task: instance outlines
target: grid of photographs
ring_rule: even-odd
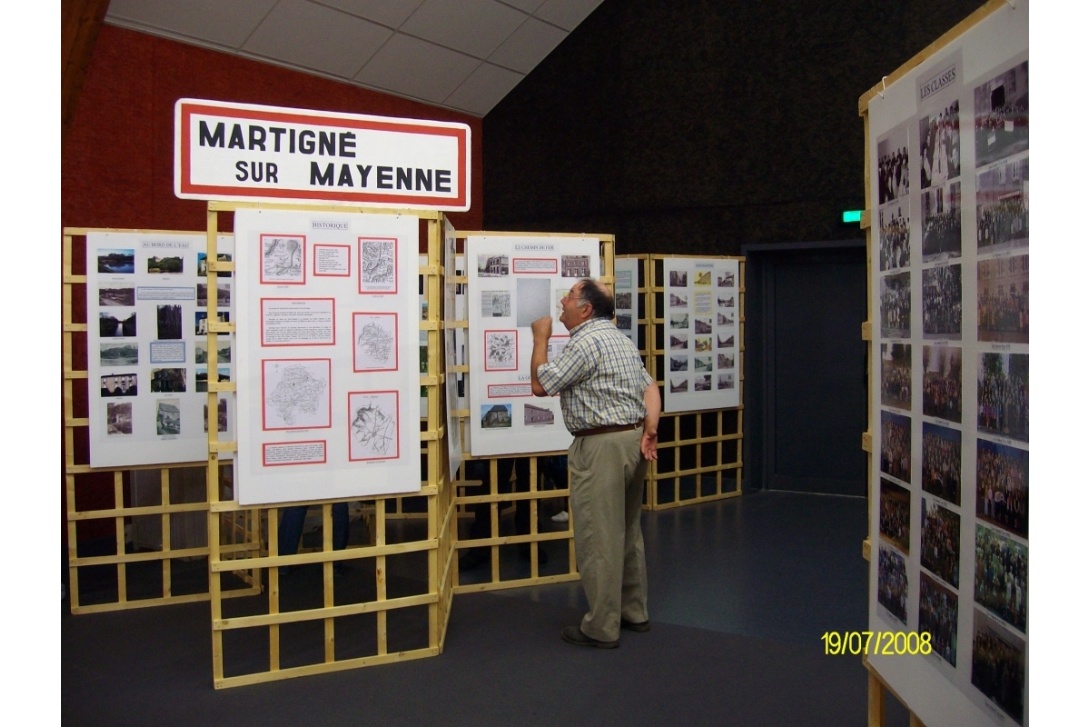
[[[877,251],[872,269],[878,322],[874,390],[880,432],[876,442],[878,554],[873,612],[883,628],[929,633],[933,649],[926,662],[961,689],[973,703],[1015,724],[1024,724],[1027,664],[1029,447],[1029,159],[1028,60],[1014,59],[964,85],[963,57],[956,54],[923,71],[916,81],[917,112],[877,136],[873,170]]]

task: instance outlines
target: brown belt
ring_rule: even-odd
[[[602,434],[629,431],[640,428],[644,425],[642,419],[634,423],[621,425],[609,425],[576,431],[572,433],[574,437],[580,437],[597,435]]]

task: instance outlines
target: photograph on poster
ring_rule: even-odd
[[[511,428],[513,421],[511,404],[492,404],[481,406],[481,410],[480,425],[482,429],[490,429]]]
[[[632,331],[632,317],[630,314],[622,313],[618,313],[615,317],[616,326],[619,330],[628,331]]]
[[[178,274],[184,272],[184,258],[180,256],[152,256],[147,259],[147,272],[150,274]]]
[[[124,249],[100,249],[97,253],[97,273],[102,274],[133,274],[135,270],[135,248],[126,248]]]
[[[713,329],[711,319],[704,317],[698,317],[694,319],[694,324],[693,329],[696,334],[702,334],[707,335],[712,333]]]
[[[554,312],[551,297],[551,281],[547,278],[525,278],[521,277],[516,279],[515,296],[516,326],[520,328],[529,328],[532,322],[544,316],[549,316]]]
[[[221,433],[228,431],[228,403],[226,399],[221,397],[217,403],[217,422],[218,426],[217,431]],[[204,432],[208,433],[208,406],[206,402],[203,406],[204,422]]]
[[[958,507],[961,503],[962,435],[960,431],[924,421],[922,441],[922,487],[924,491]]]
[[[690,326],[689,315],[687,311],[683,313],[674,313],[670,314],[669,323],[669,327],[672,329],[688,329]]]
[[[669,308],[687,308],[689,305],[689,295],[682,293],[671,292],[669,295]]]
[[[908,583],[906,565],[904,557],[894,549],[883,544],[879,546],[878,561],[877,594],[878,603],[892,616],[903,624],[907,624],[907,601]]]
[[[231,303],[230,290],[230,283],[217,283],[217,306],[222,307],[229,307]],[[196,302],[198,306],[206,307],[208,305],[207,288],[207,283],[197,283],[196,290]]]
[[[975,552],[976,564],[974,588],[974,598],[976,602],[1010,625],[1025,633],[1027,624],[1027,613],[1028,547],[986,525],[977,524],[976,529]]]
[[[197,367],[195,374],[195,391],[202,393],[207,393],[208,389],[208,373],[206,367]],[[231,381],[230,369],[227,367],[218,367],[218,382],[222,383]]]
[[[977,439],[977,459],[976,512],[978,518],[1004,529],[1021,538],[1028,538],[1028,501],[1029,455],[1028,451],[983,439]]]
[[[187,390],[186,385],[187,373],[185,368],[152,368],[151,373],[150,389],[154,393],[181,393]]]
[[[156,338],[160,340],[179,340],[183,338],[183,326],[182,322],[183,310],[181,305],[168,304],[157,306],[157,333]]]
[[[377,313],[361,312],[352,314],[354,342],[353,355],[353,371],[398,371],[398,317],[396,313]],[[426,364],[427,358],[425,353],[421,356],[422,364]]]
[[[208,362],[208,346],[207,339],[202,339],[194,342],[194,359],[196,364],[204,364]],[[220,363],[231,362],[232,352],[230,342],[221,341],[217,350],[217,356]]]
[[[1026,663],[1025,640],[1011,633],[985,612],[974,609],[972,650],[971,683],[986,697],[1020,725],[1024,723],[1024,712],[1026,677]]]
[[[1009,343],[1029,343],[1029,256],[1024,254],[978,261],[977,273],[978,341]]]
[[[689,371],[689,360],[688,356],[670,356],[670,369],[672,372],[677,371]]]
[[[121,306],[130,307],[135,306],[135,288],[128,286],[99,287],[99,307]]]
[[[879,205],[907,196],[909,192],[911,167],[909,160],[907,129],[902,128],[878,141],[878,199]]]
[[[880,300],[881,336],[885,338],[906,338],[910,336],[911,322],[911,281],[909,272],[887,275],[880,277]]]
[[[615,309],[624,310],[632,310],[632,292],[618,292],[615,297]]]
[[[722,297],[717,297],[717,303],[718,307],[723,308],[735,308],[735,298],[732,294],[732,296]],[[733,317],[733,312],[728,314]]]
[[[206,277],[208,273],[207,252],[198,252],[197,257],[197,277]],[[216,261],[228,263],[233,259],[231,253],[222,252],[218,252],[216,256]],[[231,277],[231,272],[229,271],[216,272],[221,277]]]
[[[718,287],[735,287],[735,273],[732,271],[718,271],[716,279],[716,283]]]
[[[127,373],[123,373],[104,375],[100,377],[100,395],[103,397],[121,397],[136,396],[138,393],[138,384],[137,375],[134,371]]]
[[[586,255],[561,255],[561,276],[567,278],[585,278],[590,276],[590,257]]]
[[[725,336],[717,333],[716,338],[717,343],[716,344],[717,348],[733,348],[735,344],[735,337],[733,334]]]
[[[907,416],[882,410],[881,415],[881,471],[906,483],[911,484],[911,419]]]
[[[139,361],[138,346],[131,343],[100,343],[100,366],[104,367],[127,366],[136,365]]]
[[[909,539],[911,524],[911,494],[907,489],[883,477],[880,483],[879,514],[879,533],[888,542],[903,553],[908,554],[910,549]]]
[[[717,325],[724,327],[733,327],[735,324],[735,315],[733,311],[718,311],[716,319]]]
[[[881,343],[881,405],[910,411],[912,398],[911,355],[911,345],[902,343]]]
[[[1029,227],[1028,208],[1029,186],[1028,155],[995,165],[980,172],[977,177],[977,253],[998,253],[1028,247],[1029,241]]]
[[[900,205],[892,205],[887,208],[879,210],[879,267],[881,271],[902,269],[908,267],[910,260],[910,239],[909,218],[904,214]]]
[[[922,518],[920,564],[936,576],[955,588],[959,587],[960,567],[960,545],[961,519],[958,513],[947,508],[937,501],[921,497]]]
[[[931,262],[960,257],[962,252],[961,205],[961,181],[926,190],[921,196],[921,201],[923,220],[923,242],[922,249],[924,262]]]
[[[924,338],[938,339],[961,340],[962,312],[962,266],[957,264],[925,268],[922,272],[923,297],[922,304]]]
[[[359,293],[390,294],[397,294],[397,240],[390,238],[362,238],[358,240],[359,250],[358,255],[360,263],[359,278]]]
[[[926,573],[920,572],[919,608],[919,618],[918,633],[929,633],[932,654],[943,659],[953,667],[957,666],[958,600],[958,594]]]
[[[712,389],[711,374],[702,374],[704,375],[695,376],[693,382],[693,388],[694,392],[705,391],[709,391]]]
[[[523,406],[523,422],[525,426],[551,426],[556,424],[556,417],[554,412],[547,408],[528,403]]]
[[[399,445],[399,412],[398,407],[399,395],[397,391],[365,391],[361,392],[349,392],[348,412],[351,419],[349,457],[350,461],[369,460],[395,459],[400,456]]]
[[[484,371],[510,371],[517,370],[518,360],[518,330],[496,330],[484,332],[485,357]]]
[[[200,336],[206,336],[208,333],[208,311],[196,311],[194,317],[195,322],[194,329],[194,334]],[[224,323],[229,322],[230,318],[230,313],[225,311],[217,311],[216,318],[219,322]]]
[[[305,236],[261,235],[261,245],[262,255],[260,272],[262,284],[288,284],[301,285],[306,283],[304,262],[305,258]]]
[[[961,159],[960,122],[959,101],[955,98],[949,105],[934,113],[928,114],[919,119],[920,149],[921,187],[925,189],[935,185],[941,185],[960,176]]]
[[[688,346],[689,336],[686,334],[672,333],[669,336],[669,350],[687,350]]]
[[[735,365],[735,356],[731,354],[718,353],[717,356],[717,364],[719,369],[733,369]]]
[[[133,431],[132,402],[108,402],[106,406],[106,418],[105,427],[107,436],[126,435],[131,435]]]
[[[717,388],[721,390],[733,390],[735,387],[735,375],[732,373],[719,373],[717,380]]]
[[[688,271],[676,269],[669,272],[668,283],[670,287],[688,287]]]
[[[940,345],[923,345],[923,411],[924,415],[961,423],[962,417],[962,348]]]
[[[262,430],[318,428],[332,427],[330,409],[331,359],[265,359],[261,363],[263,402]]]
[[[124,337],[133,337],[137,335],[137,316],[135,311],[125,311],[121,312],[99,312],[99,332],[100,338]]]
[[[1029,145],[1028,84],[1028,61],[1024,61],[973,89],[975,132],[976,164],[978,168],[1026,150]]]
[[[977,400],[978,404],[978,429],[982,432],[1029,442],[1028,410],[1029,402],[1029,355],[1009,353],[983,353],[979,355]]]
[[[477,275],[480,277],[499,277],[508,276],[510,271],[509,255],[487,254],[478,255],[478,264]]]
[[[695,356],[693,360],[693,368],[694,372],[710,372],[714,370],[711,356]]]
[[[688,392],[689,388],[689,381],[687,377],[670,376],[670,391],[674,393]]]
[[[175,436],[180,434],[182,429],[182,422],[180,404],[179,399],[160,399],[155,401],[156,411],[155,415],[156,435],[161,436]]]
[[[709,352],[713,349],[711,336],[693,336],[694,346],[694,351],[698,353],[705,352]]]
[[[695,272],[693,282],[694,286],[706,287],[711,286],[711,270],[700,270]]]
[[[511,295],[509,291],[504,290],[502,291],[481,291],[481,302],[480,315],[484,318],[489,318],[508,317],[512,315]]]

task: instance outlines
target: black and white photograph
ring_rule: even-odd
[[[671,287],[688,287],[688,270],[678,270],[674,269],[669,271],[668,280],[668,285]]]
[[[731,390],[735,388],[735,374],[732,372],[720,372],[717,376],[717,388],[721,390]]]
[[[689,357],[684,355],[682,356],[671,356],[669,362],[670,372],[689,371]]]
[[[923,345],[923,415],[960,423],[962,419],[962,349],[956,346],[934,345]]]
[[[703,374],[694,377],[693,386],[693,392],[706,391],[711,391],[712,387],[711,374]]]
[[[909,159],[907,129],[901,128],[877,141],[878,163],[878,201],[881,206],[893,200],[907,196],[909,192],[911,171]]]
[[[128,286],[101,286],[99,290],[99,307],[110,307],[114,306],[123,307],[131,307],[135,305],[135,288]]]
[[[958,601],[957,593],[926,573],[920,572],[919,614],[918,632],[930,634],[930,642],[932,653],[956,668],[957,662]]]
[[[925,189],[959,177],[961,164],[960,117],[959,101],[955,99],[948,105],[919,119],[921,187]]]
[[[718,271],[716,277],[716,283],[717,287],[735,287],[735,273],[731,271]]]
[[[689,343],[689,336],[684,333],[670,333],[668,347],[671,350],[687,350]]]
[[[105,428],[107,436],[126,435],[131,435],[133,431],[132,402],[107,402],[106,407],[106,424]]]
[[[878,573],[877,596],[878,602],[893,616],[903,624],[907,622],[907,602],[908,582],[905,558],[894,549],[883,544],[879,547],[878,558]]]
[[[689,304],[689,298],[687,293],[680,293],[670,292],[668,298],[670,308],[687,308]]]
[[[924,491],[956,506],[961,505],[962,433],[958,430],[924,421],[922,437],[922,487]]]
[[[180,435],[182,426],[179,399],[157,399],[155,403],[155,416],[156,434],[160,436],[171,436]]]
[[[1029,187],[1028,156],[1004,162],[983,170],[977,176],[977,253],[997,253],[1029,247],[1029,221],[1028,217]]]
[[[902,205],[892,205],[887,208],[879,210],[879,262],[881,271],[894,270],[908,268],[910,261],[910,241],[909,218],[903,211]]]
[[[881,343],[881,405],[901,409],[907,411],[911,409],[912,396],[911,345],[903,343]]]
[[[880,485],[879,508],[879,531],[881,536],[903,553],[907,555],[910,550],[911,508],[911,495],[909,490],[885,478],[881,478]]]
[[[977,270],[978,339],[982,341],[1004,343],[1029,343],[1029,258],[1027,254],[978,261]]]
[[[186,368],[152,368],[151,373],[150,391],[154,393],[181,393],[187,391],[186,382]]]
[[[922,519],[920,558],[920,564],[936,576],[955,588],[959,587],[960,571],[960,547],[961,519],[959,514],[933,499],[921,498]]]
[[[885,275],[880,278],[880,296],[881,336],[887,338],[906,338],[910,336],[911,324],[911,279],[909,271],[890,275]]]
[[[1028,548],[1002,532],[985,525],[978,524],[976,528],[975,551],[976,564],[974,587],[974,598],[976,602],[1010,625],[1025,633],[1027,625],[1027,614]]]
[[[962,267],[959,263],[928,268],[922,270],[922,298],[923,330],[924,338],[937,339],[961,340],[962,332]]]
[[[1024,61],[975,88],[973,92],[976,156],[976,167],[986,166],[998,160],[1027,150],[1029,146],[1029,124],[1028,61]]]
[[[183,336],[183,325],[182,321],[183,313],[181,305],[173,304],[157,305],[157,332],[156,339],[161,340],[181,340]]]
[[[671,393],[681,393],[689,391],[689,382],[688,377],[676,376],[671,376],[669,383]]]
[[[881,415],[881,439],[880,444],[881,472],[911,485],[911,419],[907,416],[882,410]]]
[[[136,365],[139,361],[139,348],[137,344],[131,343],[100,343],[100,366],[105,367],[130,366]]]
[[[716,337],[716,348],[722,349],[723,348],[733,348],[735,345],[735,334],[724,335],[717,332]]]
[[[921,202],[923,221],[922,258],[925,263],[960,257],[962,253],[961,206],[961,182],[953,182],[927,190],[921,195]]]
[[[1022,538],[1028,538],[1028,503],[1029,451],[983,439],[977,439],[976,513],[978,518],[1004,529]]]
[[[1028,442],[1029,438],[1029,390],[1028,386],[1029,372],[1029,355],[1008,353],[982,353],[979,358],[977,395],[978,417],[977,427],[981,432]]]
[[[478,256],[478,277],[501,277],[509,275],[510,271],[510,259],[508,255],[490,254],[482,254]]]
[[[100,391],[102,397],[129,397],[138,395],[138,385],[137,374],[134,372],[123,373],[103,375],[100,378]]]
[[[490,318],[508,317],[512,314],[511,296],[510,292],[506,290],[500,290],[496,291],[481,291],[481,317]]]
[[[1018,724],[1024,724],[1024,711],[1027,671],[1024,639],[1006,629],[986,613],[974,609],[971,675],[971,683],[986,697]]]
[[[590,257],[586,255],[561,255],[561,277],[568,278],[586,278],[590,276]]]
[[[137,314],[135,310],[127,311],[99,312],[99,338],[133,337],[137,336]]]

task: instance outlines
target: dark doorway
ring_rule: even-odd
[[[746,249],[746,328],[744,408],[746,440],[746,485],[751,488],[856,496],[866,496],[866,456],[861,447],[867,424],[866,344],[861,338],[861,324],[867,319],[865,242],[851,242],[753,246]]]

